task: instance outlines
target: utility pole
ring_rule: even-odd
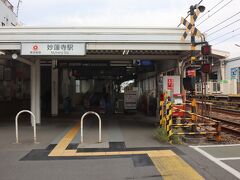
[[[195,39],[194,31],[195,29],[195,22],[194,18],[195,12],[195,8],[192,4],[192,6],[190,6],[190,24],[192,25],[191,32],[191,62],[194,62],[196,59],[196,55],[195,50],[196,52]]]
[[[195,13],[195,8],[192,4],[192,6],[190,6],[190,23],[192,24],[191,35],[191,64],[195,62],[196,60],[196,54],[195,50],[196,52],[195,37],[194,33],[195,27],[195,21],[197,17],[197,15],[195,19],[194,17]],[[195,95],[196,95],[195,93],[197,92],[193,91],[192,92],[192,96],[191,109],[192,113],[196,114],[196,104],[197,106]],[[197,119],[195,115],[192,115],[192,121],[196,121]],[[196,77],[196,72],[195,74],[195,79]]]

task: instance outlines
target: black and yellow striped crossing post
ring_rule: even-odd
[[[198,30],[195,27],[195,22],[197,18],[200,13],[200,10],[199,9],[194,6],[190,6],[190,22],[192,26],[191,31],[191,63],[194,63],[196,60],[196,52],[195,37],[197,33]],[[193,90],[192,94],[193,96],[191,104],[191,109],[192,113],[196,114],[196,105],[197,105],[195,97],[195,93]],[[194,115],[192,115],[192,121],[196,121],[197,117]],[[196,12],[195,9],[195,7],[196,8]]]
[[[172,117],[172,102],[169,101],[166,105],[166,126],[165,126],[168,136],[169,141],[171,142],[171,137],[173,134],[172,126],[173,122]]]
[[[164,92],[161,96],[159,104],[159,111],[160,119],[159,117],[160,121],[160,126],[163,126],[165,122],[166,103],[167,102],[168,94],[167,92]]]
[[[196,12],[195,14],[195,8],[194,6],[190,6],[190,16],[191,32],[191,62],[194,63],[192,62],[196,61],[196,55],[195,50],[196,52],[195,37],[196,35],[198,30],[195,27],[195,22],[197,18],[200,13],[199,9],[197,7]]]
[[[191,33],[191,63],[193,64],[196,60],[196,47],[195,36],[200,36],[202,35],[200,31],[195,27],[195,22],[200,13],[204,11],[205,9],[205,7],[197,5],[191,6],[190,7],[190,23],[184,18],[182,16],[181,21],[181,25],[182,23],[185,27],[186,25],[186,30],[183,35],[181,39],[181,40],[185,40],[189,32]],[[191,109],[192,113],[196,113],[196,104],[195,93],[193,90],[192,94],[193,96],[191,105]],[[196,121],[197,117],[194,115],[192,115],[192,121]]]
[[[164,121],[164,99],[161,99],[159,105],[159,113],[160,117],[159,115],[160,122],[160,126],[162,126]]]

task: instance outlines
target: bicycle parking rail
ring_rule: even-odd
[[[101,122],[101,118],[98,113],[97,113],[93,111],[89,111],[84,114],[83,115],[81,118],[81,128],[80,126],[81,130],[81,139],[80,143],[83,143],[83,121],[86,115],[91,114],[92,114],[96,115],[99,121],[99,141],[97,142],[101,143],[102,142],[102,138],[101,127],[102,129]]]
[[[32,117],[33,121],[32,124],[34,133],[33,137],[35,145],[37,143],[36,130],[36,121],[35,116],[31,111],[27,110],[23,110],[21,111],[16,115],[15,120],[16,137],[16,144],[19,144],[19,140],[18,125],[18,118],[20,114],[25,113],[29,113],[33,118]]]

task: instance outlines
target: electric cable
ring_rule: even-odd
[[[238,34],[236,34],[228,38],[223,40],[223,41],[218,42],[212,45],[216,45],[226,41],[240,35],[240,33]]]
[[[221,22],[214,26],[210,28],[203,33],[205,33],[211,30],[225,22],[239,14],[240,14],[240,11],[236,13],[230,17]]]
[[[240,26],[239,28],[235,29],[224,34],[220,36],[218,36],[210,40],[209,41],[209,42],[214,41],[227,35],[237,31],[240,30]]]
[[[186,19],[190,14],[188,11],[188,15],[184,18],[185,21]],[[202,0],[197,4],[200,5],[201,4],[203,0]],[[182,24],[180,22],[177,27],[178,27]],[[221,0],[223,1],[225,0]]]
[[[199,20],[203,18],[204,16],[210,12],[220,4],[225,1],[223,0],[222,0],[215,5],[209,10],[200,17],[197,19]]]
[[[197,4],[200,5],[201,4],[203,0],[199,0],[201,1]]]
[[[234,22],[232,22],[229,24],[213,32],[207,35],[210,36],[211,36],[211,35],[220,31],[226,28],[227,27],[231,26],[231,25],[236,23],[236,22],[240,21],[240,19],[235,20]]]
[[[219,12],[221,11],[219,10],[221,10],[231,3],[233,0],[231,0],[222,6],[212,14],[210,15],[205,19],[199,23],[196,27],[200,25],[206,21],[214,15]]]

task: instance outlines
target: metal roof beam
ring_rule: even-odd
[[[139,60],[143,59],[154,60],[176,60],[181,56],[179,55],[129,55],[125,56],[121,55],[89,55],[85,56],[70,56],[66,57],[62,56],[54,56],[54,59],[61,60],[87,60],[91,61],[102,60],[107,60],[114,61],[114,60],[118,61],[122,61]],[[39,59],[46,60],[51,60],[52,57],[48,56],[38,56]],[[26,57],[27,59],[27,56]]]

